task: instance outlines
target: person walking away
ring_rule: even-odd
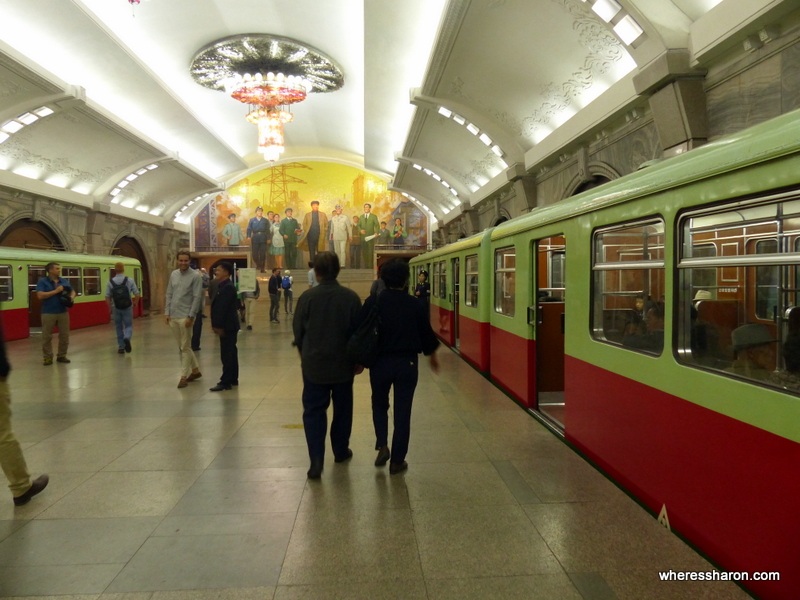
[[[365,303],[358,320],[364,320],[374,304],[378,302],[380,320],[377,362],[370,368],[370,383],[372,391],[373,424],[375,431],[377,456],[374,465],[383,466],[390,460],[390,474],[397,474],[406,470],[408,465],[405,460],[409,445],[411,417],[414,392],[418,381],[418,354],[422,353],[430,357],[431,370],[437,374],[439,366],[435,352],[439,345],[422,303],[407,293],[409,278],[409,264],[401,259],[393,259],[382,265],[381,276],[387,288],[377,296],[370,296]],[[390,451],[388,443],[388,423],[389,391],[394,388],[394,428]]]
[[[246,232],[246,237],[251,240],[251,248],[252,256],[257,268],[261,273],[265,273],[266,263],[267,239],[269,235],[271,224],[263,215],[263,208],[259,206],[256,210],[256,216],[249,220]]]
[[[247,330],[252,330],[252,325],[254,320],[256,304],[257,301],[260,296],[260,287],[257,277],[255,283],[255,291],[246,291],[241,294],[244,302],[245,310],[245,321]]]
[[[56,361],[60,363],[71,363],[67,356],[69,343],[70,323],[68,309],[61,301],[62,293],[66,291],[69,298],[74,300],[76,293],[70,286],[68,280],[61,278],[61,265],[56,262],[51,262],[46,265],[45,269],[47,276],[39,279],[36,289],[38,298],[41,302],[42,342],[43,362],[45,366],[53,364],[52,335],[54,328],[58,326],[58,347]]]
[[[275,213],[273,217],[272,234],[272,242],[270,250],[270,254],[274,257],[276,266],[277,268],[282,269],[285,249],[285,244],[284,239],[280,231],[280,227],[281,223],[279,214]]]
[[[302,231],[298,221],[293,216],[293,208],[285,208],[285,218],[281,221],[279,231],[284,240],[285,250],[285,266],[289,269],[294,269],[298,267],[297,260],[297,247],[298,237]]]
[[[133,311],[139,299],[139,291],[134,281],[125,275],[123,263],[119,262],[114,264],[115,274],[107,284],[105,295],[115,327],[119,354],[132,352],[131,340],[133,329]]]
[[[268,282],[268,291],[270,298],[270,323],[279,323],[278,317],[282,279],[280,269],[276,268],[272,270],[272,274]]]
[[[0,466],[9,482],[9,488],[12,494],[14,505],[19,506],[25,505],[36,495],[45,489],[49,482],[49,475],[43,474],[32,481],[20,445],[14,434],[11,424],[11,401],[8,380],[11,369],[7,354],[2,327],[2,319],[0,319]]]
[[[346,250],[351,235],[350,231],[351,229],[349,219],[343,214],[341,205],[336,205],[330,225],[330,238],[333,242],[333,249],[339,258],[341,264],[344,266],[346,262]]]
[[[230,278],[233,272],[233,264],[226,262],[221,262],[217,267],[217,272],[218,289],[211,307],[211,319],[213,331],[220,337],[220,357],[222,365],[222,374],[219,381],[210,391],[216,392],[230,389],[238,384],[239,368],[237,342],[239,328],[238,303],[238,296],[235,286]]]
[[[178,268],[171,273],[166,292],[165,307],[165,322],[170,328],[178,345],[181,362],[181,375],[177,388],[184,388],[192,381],[199,379],[202,375],[199,368],[199,363],[190,346],[191,332],[196,316],[199,311],[203,297],[202,292],[202,276],[196,271],[190,268],[191,257],[189,251],[179,251],[177,257]]]
[[[353,216],[351,227],[350,250],[350,257],[349,266],[354,269],[361,268],[361,236],[358,216]]]
[[[362,264],[363,268],[368,268],[372,269],[374,265],[374,253],[375,239],[379,231],[379,222],[377,217],[371,213],[371,204],[367,203],[364,206],[364,214],[359,219],[359,225],[361,236]]]
[[[317,255],[314,266],[319,285],[307,290],[299,297],[293,321],[294,344],[300,353],[303,381],[303,420],[310,462],[307,474],[309,479],[320,479],[324,465],[328,407],[333,401],[333,416],[330,435],[335,462],[340,463],[348,460],[353,456],[349,443],[352,428],[354,365],[350,362],[343,350],[354,329],[361,305],[359,297],[353,290],[341,286],[336,279],[340,270],[339,260],[335,253],[323,252]]]
[[[284,306],[286,315],[293,314],[293,292],[292,288],[293,284],[293,278],[290,270],[286,270],[283,276],[281,285],[284,297]]]

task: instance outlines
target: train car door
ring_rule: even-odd
[[[536,349],[535,353],[536,367],[536,406],[539,412],[563,431],[565,424],[564,371],[565,307],[565,275],[566,241],[563,234],[535,241],[534,248],[536,275],[534,288],[536,308]]]
[[[27,265],[28,275],[29,318],[28,324],[30,329],[37,328],[41,328],[41,302],[38,298],[36,290],[37,284],[40,278],[48,276],[44,265]]]
[[[454,346],[457,350],[460,346],[459,333],[460,292],[460,259],[455,257],[452,261],[452,280],[453,290],[452,294],[453,312],[453,324]]]

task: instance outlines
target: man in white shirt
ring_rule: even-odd
[[[350,231],[350,222],[348,217],[343,214],[341,205],[336,205],[333,216],[331,220],[330,231],[330,238],[333,242],[335,252],[339,258],[341,264],[344,265],[346,260],[346,249],[351,236]]]
[[[189,268],[191,259],[188,251],[179,251],[177,257],[178,268],[171,273],[166,293],[165,312],[165,323],[169,325],[178,344],[180,353],[182,370],[178,388],[186,388],[189,382],[200,378],[199,362],[191,348],[190,343],[194,321],[200,309],[203,298],[202,277],[199,272]]]

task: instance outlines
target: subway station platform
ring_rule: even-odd
[[[41,365],[40,337],[10,343],[13,425],[33,474],[50,473],[50,486],[26,506],[14,508],[10,493],[0,499],[0,596],[130,600],[235,599],[592,599],[741,599],[749,596],[732,583],[713,581],[659,581],[659,571],[710,571],[711,565],[452,352],[440,349],[441,373],[433,375],[424,359],[415,399],[408,471],[397,476],[375,466],[368,374],[356,377],[352,461],[335,465],[329,448],[322,480],[306,481],[308,459],[302,425],[300,364],[282,308],[280,325],[267,322],[268,298],[261,297],[255,329],[239,333],[240,386],[231,392],[209,392],[221,373],[217,345],[207,320],[200,357],[203,378],[178,390],[179,362],[172,336],[160,317],[136,320],[132,354],[118,355],[112,325],[72,332],[68,364]]]

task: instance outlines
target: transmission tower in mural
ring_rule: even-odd
[[[293,183],[304,184],[308,182],[286,172],[290,169],[310,169],[312,168],[302,163],[292,162],[272,167],[267,170],[267,175],[263,178],[254,184],[259,186],[269,184],[269,206],[274,208],[290,206],[288,184]]]

